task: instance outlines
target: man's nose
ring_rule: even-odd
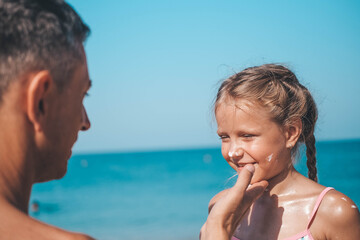
[[[81,127],[81,131],[85,131],[89,129],[91,126],[90,121],[87,114],[86,110],[83,106],[82,116]]]

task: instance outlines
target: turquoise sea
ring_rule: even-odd
[[[63,179],[35,185],[32,192],[31,203],[37,202],[39,206],[39,211],[30,211],[32,216],[48,223],[70,230],[88,233],[98,239],[109,240],[126,239],[130,240],[143,239],[153,240],[170,239],[177,240],[198,239],[199,230],[207,216],[207,205],[212,196],[223,189],[231,186],[233,182],[227,180],[235,173],[222,158],[219,147],[218,148],[199,149],[167,151],[123,153],[75,155],[70,159],[67,174]],[[318,159],[319,182],[324,185],[331,186],[347,195],[354,200],[356,204],[360,205],[360,140],[321,142],[317,143]],[[307,171],[305,161],[302,157],[295,167],[304,175]]]

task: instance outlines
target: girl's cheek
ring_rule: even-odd
[[[276,158],[276,156],[274,156],[274,153],[271,153],[265,157],[264,162],[270,165],[274,163]]]
[[[226,153],[225,149],[222,148],[221,151],[223,158],[226,159]]]
[[[271,168],[271,164],[267,163],[269,162],[262,161],[257,164],[254,165],[255,169],[254,175],[253,176],[251,180],[251,184],[258,182],[262,180],[267,180],[269,171]]]
[[[265,144],[263,143],[255,143],[251,146],[251,150],[248,152],[254,153],[255,155],[256,160],[259,164],[263,164],[267,165],[275,160],[275,155],[274,150]]]
[[[221,151],[222,155],[224,158],[224,159],[228,159],[228,155],[229,149],[228,145],[225,143],[223,143],[221,147]]]

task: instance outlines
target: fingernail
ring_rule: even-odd
[[[253,165],[248,164],[248,165],[245,166],[245,167],[249,172],[254,173],[255,169]]]

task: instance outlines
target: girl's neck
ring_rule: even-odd
[[[275,195],[276,195],[281,198],[281,197],[285,197],[292,194],[296,191],[294,187],[294,184],[296,180],[300,173],[298,173],[292,165],[287,169],[286,169],[272,179],[268,180],[269,184],[269,185],[266,190],[269,194],[270,196]]]

